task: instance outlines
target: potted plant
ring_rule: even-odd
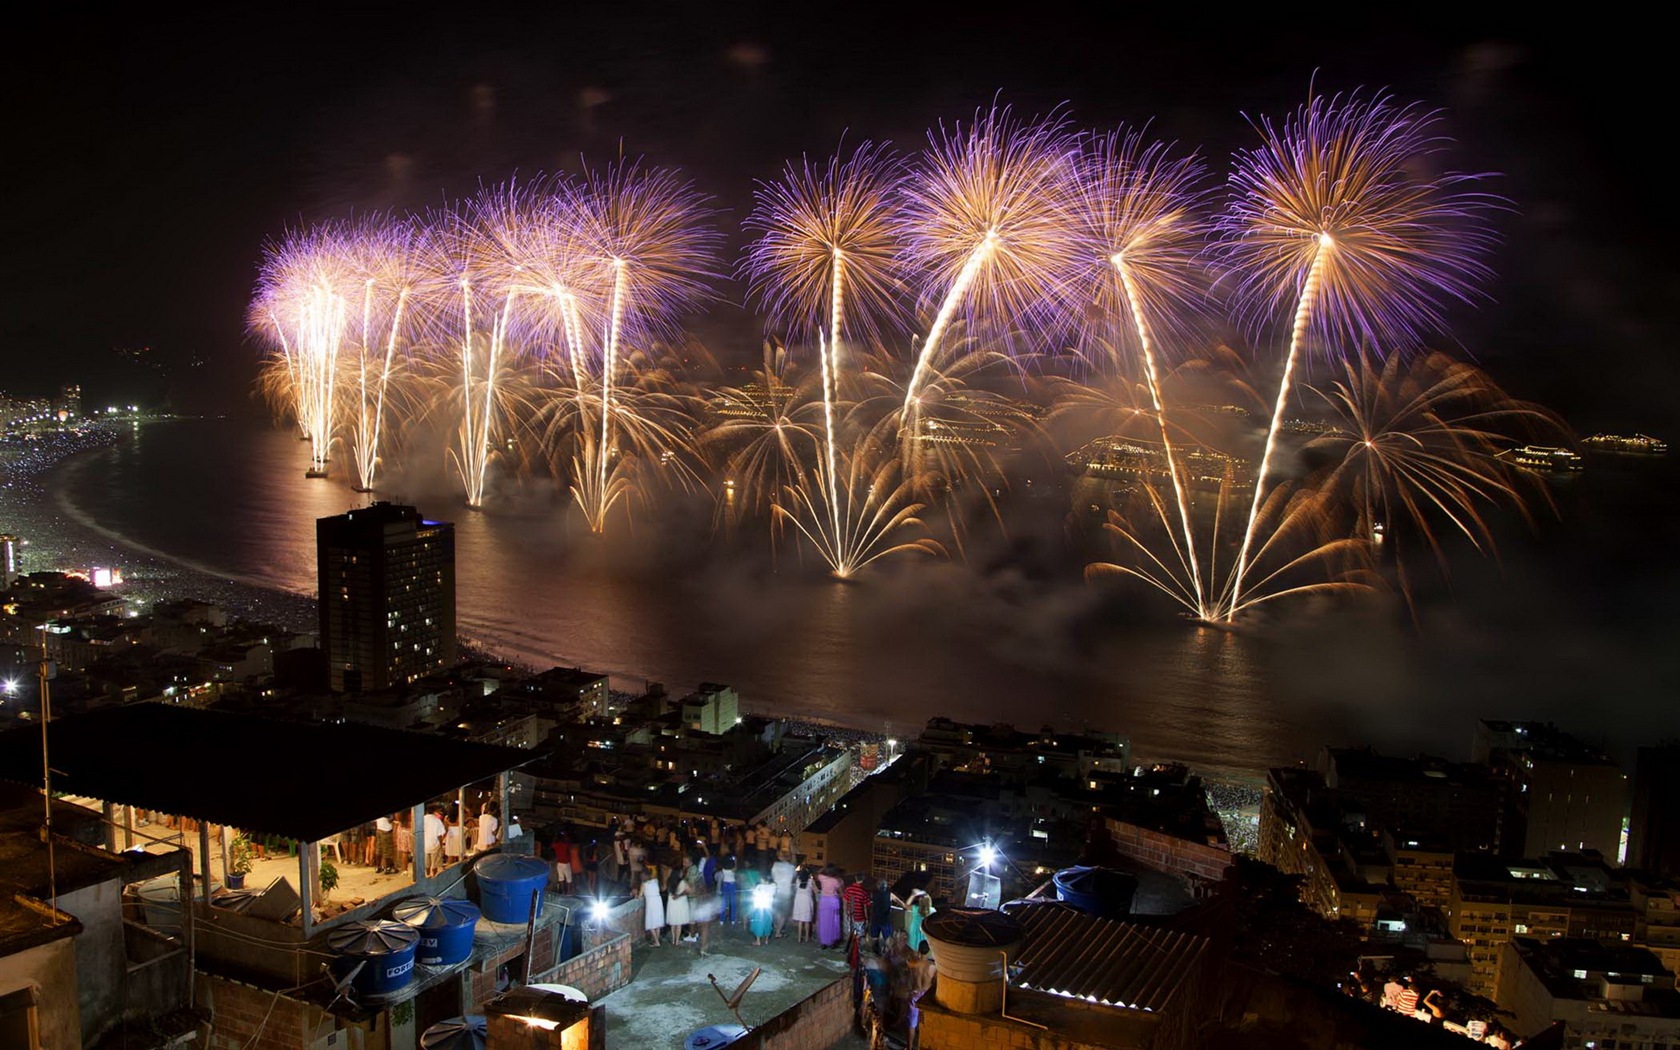
[[[229,844],[229,854],[225,879],[228,889],[236,890],[243,889],[245,877],[251,872],[253,859],[253,849],[251,841],[242,834],[233,837]]]
[[[321,891],[321,901],[325,901],[338,884],[340,878],[338,870],[332,861],[323,858],[320,864],[318,874]]]

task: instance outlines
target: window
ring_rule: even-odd
[[[32,983],[26,987],[0,996],[0,1045],[34,1050],[39,1045],[32,1036],[38,1026],[37,1007],[39,988]]]

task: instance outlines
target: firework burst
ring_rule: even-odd
[[[1546,499],[1545,485],[1497,457],[1499,452],[1524,436],[1562,434],[1561,420],[1539,406],[1510,398],[1484,371],[1436,352],[1414,358],[1395,355],[1380,364],[1364,353],[1342,361],[1340,378],[1314,392],[1331,410],[1335,427],[1309,442],[1304,453],[1329,456],[1333,465],[1323,484],[1354,510],[1354,535],[1398,545],[1408,533],[1419,537],[1445,571],[1445,557],[1437,522],[1467,538],[1478,551],[1489,553],[1495,542],[1485,512],[1497,506],[1510,506],[1526,517],[1529,494]],[[1404,558],[1397,552],[1395,561],[1403,593],[1410,593]]]
[[[589,171],[568,190],[561,205],[575,222],[579,272],[584,283],[598,292],[604,305],[598,374],[601,407],[595,483],[583,489],[604,496],[609,492],[609,461],[616,446],[611,426],[619,414],[613,408],[614,387],[620,367],[621,349],[627,339],[643,347],[671,332],[676,316],[710,297],[709,282],[715,275],[716,230],[709,225],[705,198],[675,171],[628,162]],[[596,532],[605,528],[605,505],[585,510]]]
[[[1238,501],[1241,486],[1228,469],[1219,487],[1208,547],[1201,563],[1202,575],[1192,571],[1194,556],[1181,536],[1172,502],[1152,481],[1141,483],[1130,506],[1111,511],[1105,529],[1120,540],[1127,561],[1094,563],[1086,568],[1087,578],[1118,574],[1141,580],[1176,602],[1187,617],[1203,623],[1228,622],[1236,616],[1281,599],[1369,592],[1380,582],[1369,566],[1370,545],[1361,539],[1335,536],[1336,504],[1324,490],[1283,485],[1275,487],[1260,508],[1255,535],[1259,537],[1248,559],[1249,585],[1239,598],[1234,588],[1235,574],[1219,564],[1219,551],[1228,549],[1219,535],[1230,507]],[[1210,602],[1203,577],[1225,580]]]
[[[350,328],[350,300],[360,298],[350,260],[354,239],[344,227],[334,224],[292,233],[265,247],[251,317],[251,328],[275,351],[282,364],[275,387],[285,390],[298,427],[311,446],[310,476],[324,476],[336,430],[340,354]]]
[[[925,304],[935,315],[918,351],[902,404],[910,443],[915,439],[916,398],[929,367],[936,367],[944,338],[955,321],[964,318],[969,338],[982,340],[1007,336],[1050,309],[1057,281],[1066,270],[1071,247],[1070,187],[1076,174],[1077,140],[1060,114],[1023,122],[1006,107],[979,111],[971,122],[929,132],[929,145],[905,179],[903,219],[906,263],[928,294]]]
[[[814,477],[827,487],[820,500],[804,499],[796,504],[810,511],[823,504],[827,519],[809,525],[828,537],[820,546],[837,575],[848,575],[856,565],[842,536],[859,532],[849,520],[854,508],[841,486],[850,473],[841,471],[837,413],[838,387],[847,338],[859,335],[865,343],[879,337],[881,320],[897,313],[897,293],[900,287],[895,188],[901,165],[883,148],[866,142],[846,158],[835,157],[819,171],[806,159],[800,166],[788,165],[780,182],[760,183],[747,227],[760,231],[740,266],[752,296],[761,302],[772,319],[808,339],[814,333],[820,366],[822,468]]]
[[[1135,130],[1081,134],[1059,110],[1026,120],[997,105],[930,131],[924,150],[907,160],[868,142],[823,160],[799,159],[756,188],[739,275],[779,346],[753,383],[701,388],[678,324],[714,295],[718,239],[707,200],[679,173],[633,161],[487,186],[471,199],[416,218],[371,217],[289,232],[266,247],[249,323],[268,348],[262,388],[310,443],[310,474],[322,474],[336,443],[357,489],[374,487],[408,430],[429,421],[472,506],[482,506],[501,479],[550,468],[598,534],[662,485],[722,491],[728,521],[769,518],[774,537],[787,525],[842,578],[895,552],[962,553],[969,514],[1003,490],[1004,464],[1048,422],[1080,439],[1061,446],[1069,464],[1105,480],[1124,557],[1091,569],[1143,578],[1202,621],[1225,622],[1281,597],[1366,589],[1376,524],[1443,557],[1442,536],[1490,549],[1489,508],[1527,505],[1522,479],[1491,455],[1507,430],[1555,423],[1538,408],[1511,401],[1481,373],[1437,356],[1403,357],[1486,277],[1487,215],[1504,203],[1479,191],[1480,176],[1436,171],[1445,144],[1437,112],[1360,94],[1314,98],[1282,121],[1252,121],[1261,143],[1237,155],[1225,217],[1207,224],[1202,163]],[[1202,343],[1217,272],[1239,323],[1289,334],[1260,381]],[[1338,421],[1310,442],[1286,436],[1299,372],[1316,354],[1335,363],[1330,382],[1315,391]],[[1285,442],[1326,468],[1302,482],[1281,485],[1272,462]],[[1256,469],[1237,420],[1247,413],[1270,421]],[[937,544],[921,529],[928,507],[951,523]]]
[[[885,322],[900,317],[903,282],[900,269],[896,190],[902,174],[901,162],[884,146],[865,142],[848,155],[815,167],[808,158],[787,165],[780,181],[759,183],[754,193],[754,209],[743,226],[758,233],[739,267],[750,294],[771,320],[803,338],[824,333],[833,354],[847,338],[870,344],[880,341]]]
[[[1238,281],[1241,309],[1255,322],[1270,322],[1281,305],[1293,306],[1289,345],[1260,465],[1227,617],[1238,609],[1267,480],[1295,369],[1309,339],[1329,354],[1358,346],[1401,346],[1418,331],[1442,325],[1445,302],[1472,299],[1477,282],[1488,275],[1483,259],[1493,237],[1483,219],[1500,200],[1472,189],[1482,176],[1426,173],[1424,169],[1446,146],[1435,110],[1398,105],[1382,94],[1369,99],[1353,96],[1315,97],[1279,125],[1265,118],[1255,123],[1263,144],[1239,153],[1231,178],[1232,200],[1223,224],[1222,261]]]
[[[396,380],[400,382],[405,354],[411,346],[412,302],[427,298],[429,274],[422,264],[421,233],[413,222],[375,217],[356,226],[351,263],[363,286],[358,320],[348,362],[353,398],[349,443],[356,474],[352,485],[359,491],[372,491],[379,466]]]
[[[1155,334],[1158,329],[1183,333],[1182,317],[1193,316],[1201,298],[1201,267],[1196,263],[1203,248],[1203,225],[1198,216],[1204,170],[1195,157],[1174,157],[1165,144],[1147,142],[1139,132],[1119,132],[1094,139],[1080,159],[1075,186],[1076,246],[1067,290],[1097,319],[1117,318],[1121,323],[1112,340],[1100,343],[1117,348],[1134,342],[1171,480],[1182,540],[1196,593],[1205,593],[1193,537],[1188,497],[1165,414]],[[1125,362],[1116,360],[1115,371],[1123,374]]]
[[[925,506],[916,500],[914,479],[906,476],[898,457],[882,441],[860,440],[838,458],[842,476],[832,485],[822,474],[828,469],[823,459],[816,464],[817,483],[788,485],[784,501],[774,505],[774,512],[794,526],[826,562],[835,577],[846,580],[881,558],[903,553],[942,556],[946,550],[927,535],[913,535],[924,526],[919,516]],[[830,491],[840,492],[847,503],[840,533],[832,533],[822,525],[834,517],[824,503]]]
[[[721,450],[725,481],[725,513],[735,519],[770,510],[780,503],[788,489],[813,482],[811,464],[824,444],[824,429],[818,421],[823,406],[806,383],[799,380],[789,369],[785,352],[766,341],[764,365],[745,386],[718,388],[708,400],[712,424],[700,439],[701,448]]]

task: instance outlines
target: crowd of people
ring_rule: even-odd
[[[454,803],[429,805],[425,810],[420,823],[419,850],[424,860],[424,874],[429,877],[470,855],[487,851],[515,835],[517,826],[502,830],[497,803],[491,801],[483,804],[475,815],[470,806],[462,813]],[[400,812],[349,830],[337,839],[344,857],[348,862],[374,868],[378,874],[403,874],[412,871],[417,847],[414,824],[408,812]]]
[[[715,938],[734,934],[750,938],[756,948],[783,937],[845,955],[854,974],[860,1017],[867,1026],[913,1031],[918,1002],[931,983],[933,967],[921,925],[933,911],[932,898],[922,888],[909,889],[902,898],[887,879],[867,874],[847,874],[835,865],[803,865],[792,834],[763,825],[735,825],[712,818],[684,821],[624,820],[592,835],[574,827],[555,826],[539,837],[559,892],[593,896],[640,896],[644,902],[642,940],[647,948],[692,947],[700,956],[710,955]]]

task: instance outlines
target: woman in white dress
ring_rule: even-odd
[[[815,879],[808,868],[801,868],[798,873],[793,892],[791,919],[795,925],[798,942],[803,943],[811,940],[811,924],[814,918],[815,906]]]
[[[666,912],[666,925],[671,928],[671,943],[681,944],[684,928],[692,922],[692,912],[690,898],[690,887],[684,871],[681,867],[674,867],[670,876],[671,883]]]
[[[659,946],[661,942],[661,931],[665,924],[666,917],[657,865],[650,865],[647,869],[641,891],[644,897],[644,926],[650,936],[650,945]]]

